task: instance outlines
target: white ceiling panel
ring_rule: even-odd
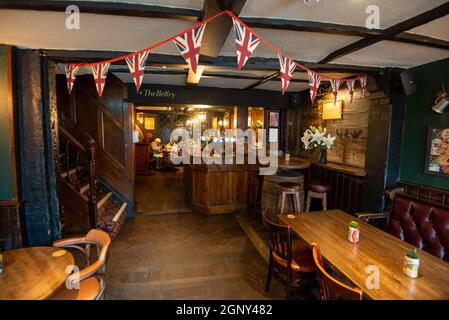
[[[282,92],[281,81],[279,80],[275,81],[269,81],[257,87],[256,89],[263,90],[278,91]],[[309,88],[309,87],[308,83],[295,82],[291,82],[287,90],[287,92],[300,92],[305,90]]]
[[[143,84],[150,84],[171,85],[184,86],[186,83],[186,76],[182,75],[169,75],[149,74],[145,74],[143,80]],[[129,73],[116,73],[112,73],[119,78],[122,82],[127,83],[134,83],[132,78]]]
[[[262,37],[269,43],[277,48],[284,54],[293,59],[310,62],[317,62],[332,52],[340,48],[355,42],[361,38],[356,36],[336,35],[323,33],[307,32],[300,32],[285,30],[273,30],[256,28],[253,30]],[[223,48],[219,55],[228,56],[236,56],[234,35],[232,32],[228,37]],[[268,58],[277,57],[277,54],[264,44],[262,42],[253,53],[253,57],[261,57]]]
[[[26,10],[0,10],[0,43],[21,46],[36,49],[98,50],[121,51],[136,51],[166,39],[191,26],[192,22],[171,19],[130,17],[122,16],[82,13],[80,20],[80,30],[68,30],[65,26],[65,20],[67,16],[64,12],[36,11]],[[154,50],[155,53],[179,54],[173,43],[170,42]]]
[[[446,16],[416,28],[412,29],[407,32],[420,35],[427,36],[448,41],[449,41],[449,15]]]
[[[360,50],[332,61],[331,63],[369,66],[378,67],[396,67],[409,68],[439,60],[449,57],[449,51],[445,50],[403,43],[388,41],[382,41],[371,46]]]
[[[224,78],[206,77],[202,77],[200,81],[199,86],[205,87],[209,87],[228,88],[243,89],[257,82],[257,80],[249,79],[238,79]]]
[[[314,0],[309,0],[310,5],[305,4],[302,0],[247,0],[240,16],[245,17],[260,17],[279,18],[308,21],[316,21],[346,25],[365,26],[368,15],[365,12],[368,5],[375,5],[379,7],[380,11],[380,28],[384,29],[436,7],[446,2],[446,0],[323,0],[318,3]]]

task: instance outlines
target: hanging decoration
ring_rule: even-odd
[[[146,51],[139,52],[133,55],[126,57],[125,59],[136,87],[136,91],[139,92],[141,84],[143,79],[146,62],[147,59],[149,54],[149,50],[144,50]]]
[[[339,79],[332,79],[330,80],[331,84],[333,93],[334,102],[334,106],[335,106],[338,98],[339,89],[341,82]]]
[[[355,83],[359,79],[364,97],[365,97],[367,85],[367,76],[363,75],[359,75],[350,80],[343,80],[332,78],[314,71],[292,60],[283,54],[280,50],[273,46],[261,37],[253,30],[246,25],[235,15],[230,10],[225,10],[171,37],[144,49],[127,55],[104,61],[89,63],[65,64],[65,70],[69,94],[71,93],[77,72],[80,66],[91,66],[99,96],[103,93],[107,75],[110,64],[125,59],[132,77],[136,86],[136,90],[139,91],[142,83],[147,59],[150,51],[166,43],[173,41],[175,45],[193,72],[196,73],[198,65],[200,49],[203,36],[205,29],[207,23],[225,14],[232,18],[236,44],[237,64],[238,71],[242,69],[255,50],[261,42],[278,54],[280,65],[281,84],[282,88],[282,93],[284,95],[293,77],[293,72],[299,68],[308,72],[311,100],[313,105],[314,103],[322,80],[327,80],[331,82],[335,104],[337,100],[339,87],[342,82],[346,82],[348,87],[352,103]]]
[[[282,94],[284,95],[288,87],[293,76],[293,73],[296,68],[296,63],[286,56],[282,55],[283,54],[278,54],[280,65],[280,73],[282,89]]]
[[[77,72],[78,72],[79,68],[77,65],[73,64],[65,64],[64,66],[66,77],[68,90],[69,94],[71,94],[75,80]]]
[[[349,92],[350,97],[350,101],[351,103],[353,102],[354,92],[355,84],[356,80],[354,79],[348,79],[350,80],[346,80],[346,82]]]
[[[310,93],[312,105],[313,105],[316,97],[318,93],[319,87],[321,82],[321,78],[320,75],[312,71],[308,71],[309,83],[310,89]]]
[[[200,25],[191,29],[179,36],[174,39],[173,40],[180,53],[184,58],[189,65],[190,69],[196,74],[199,58],[201,43],[205,28],[206,22]]]
[[[238,71],[242,69],[261,41],[250,29],[234,16],[232,18],[233,22],[235,38],[238,67]]]
[[[360,79],[360,83],[362,91],[363,96],[364,98],[366,94],[367,82],[367,76],[361,76]]]
[[[105,85],[109,67],[110,67],[110,63],[108,62],[104,62],[106,63],[99,63],[91,66],[93,76],[95,81],[96,87],[99,97],[101,97],[103,92],[104,87]]]

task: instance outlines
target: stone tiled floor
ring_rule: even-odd
[[[107,267],[107,284],[106,299],[282,299],[284,295],[283,286],[274,280],[269,294],[264,291],[266,272],[266,264],[242,230],[232,215],[207,217],[193,213],[177,213],[160,215],[140,215],[126,223],[119,237],[113,242]]]

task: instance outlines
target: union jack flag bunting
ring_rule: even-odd
[[[338,98],[339,89],[340,87],[341,81],[337,79],[332,79],[330,80],[333,92],[334,101],[334,105],[335,105]]]
[[[144,51],[125,58],[127,64],[136,86],[136,91],[139,92],[141,84],[143,79],[146,62],[147,59],[149,54],[149,50]]]
[[[235,36],[237,57],[238,65],[238,70],[241,70],[244,66],[249,58],[260,43],[260,39],[255,35],[244,25],[239,21],[232,17],[233,23]]]
[[[282,88],[282,94],[284,95],[288,87],[293,76],[293,73],[296,68],[296,63],[294,62],[289,58],[283,55],[279,54],[278,54],[280,65],[280,72]]]
[[[366,94],[367,82],[367,76],[362,76],[360,79],[360,83],[362,91],[363,96],[364,98]]]
[[[110,63],[106,62],[107,63],[103,63],[95,64],[91,66],[92,72],[95,82],[97,91],[99,96],[101,97],[102,95],[106,80],[108,72],[109,66],[110,68]]]
[[[312,105],[313,105],[318,92],[321,80],[321,79],[320,75],[312,71],[308,71],[309,80],[310,92],[311,99]]]
[[[65,64],[64,67],[67,81],[67,85],[69,94],[71,94],[73,87],[75,81],[76,75],[80,67],[72,64]]]
[[[346,84],[348,88],[350,97],[350,101],[351,103],[353,102],[354,92],[355,84],[356,80],[346,80]]]
[[[180,36],[176,37],[173,41],[180,53],[184,58],[189,65],[192,71],[196,73],[197,69],[200,51],[201,43],[204,32],[207,23],[204,23],[194,28],[193,28]]]

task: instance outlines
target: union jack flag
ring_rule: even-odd
[[[180,53],[184,58],[189,65],[192,71],[196,73],[197,69],[200,51],[201,43],[205,28],[206,24],[205,22],[197,27],[190,30],[180,36],[176,37],[173,41]]]
[[[338,98],[339,89],[340,87],[341,81],[337,79],[332,79],[330,80],[333,92],[334,101],[334,105],[335,105]]]
[[[244,66],[249,58],[253,53],[256,48],[260,43],[260,39],[255,35],[244,25],[239,21],[232,17],[233,23],[235,36],[237,57],[238,65],[238,70],[241,70]]]
[[[294,62],[289,58],[283,55],[279,54],[278,54],[280,65],[280,72],[282,88],[282,94],[284,95],[286,91],[293,76],[293,73],[296,68],[296,63]]]
[[[127,64],[136,86],[136,91],[139,92],[141,84],[143,79],[146,62],[147,59],[149,54],[149,50],[144,51],[125,58]]]
[[[77,71],[79,70],[79,67],[75,65],[71,64],[65,64],[64,67],[67,81],[67,85],[69,94],[71,94],[75,80]]]
[[[321,79],[320,75],[312,71],[308,71],[309,83],[310,89],[310,93],[312,105],[313,105],[318,92],[321,80]]]
[[[106,80],[108,72],[109,66],[110,68],[110,63],[106,62],[107,63],[103,63],[95,64],[91,66],[92,72],[95,82],[97,91],[99,96],[101,97],[102,95]]]
[[[365,97],[367,85],[367,76],[362,76],[360,79],[360,81],[363,97]]]
[[[350,101],[351,103],[353,102],[354,92],[355,84],[356,80],[346,80],[346,82],[349,92],[350,97]]]

